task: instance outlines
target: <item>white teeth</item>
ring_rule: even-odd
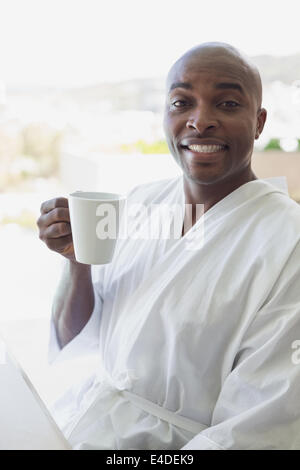
[[[188,148],[193,151],[201,153],[212,153],[217,152],[224,149],[224,146],[220,145],[192,145],[188,146]]]

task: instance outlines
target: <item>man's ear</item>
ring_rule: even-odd
[[[257,119],[257,125],[256,130],[255,139],[258,139],[263,130],[266,120],[267,116],[267,112],[266,109],[262,108],[260,108],[258,112]]]

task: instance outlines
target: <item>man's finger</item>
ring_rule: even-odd
[[[72,239],[72,235],[68,235],[64,237],[47,239],[46,238],[45,242],[49,249],[61,253],[65,251],[70,245],[71,247]]]
[[[56,198],[43,202],[41,206],[40,211],[43,214],[45,214],[56,208],[61,207],[67,208],[69,207],[68,203],[68,199],[63,197],[58,197],[60,198]]]
[[[48,239],[64,237],[71,234],[71,227],[69,223],[55,223],[45,229],[43,236],[43,237]]]
[[[63,222],[70,223],[70,220],[69,209],[61,207],[58,207],[40,217],[43,217],[43,222],[45,226],[49,226],[56,223],[61,223]]]
[[[70,219],[69,210],[65,208],[57,208],[45,214],[42,214],[37,221],[37,226],[41,229],[42,229],[56,223],[70,223]]]

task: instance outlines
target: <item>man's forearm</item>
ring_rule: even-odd
[[[91,274],[91,266],[69,261],[66,262],[61,280],[56,293],[53,305],[53,319],[59,344],[61,348],[71,341],[84,328],[91,316],[94,306],[94,293]]]

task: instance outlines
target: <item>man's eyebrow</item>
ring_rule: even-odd
[[[240,93],[244,95],[245,93],[244,89],[243,88],[239,83],[233,82],[222,82],[214,84],[216,89],[228,90],[226,89],[236,90],[240,92]]]
[[[221,83],[216,83],[214,87],[217,89],[226,90],[236,90],[240,92],[240,93],[244,95],[245,93],[244,89],[243,88],[239,83],[235,82],[219,82]],[[169,90],[169,93],[173,90],[177,88],[181,88],[189,90],[192,90],[193,88],[191,84],[186,82],[174,82],[171,86]]]
[[[189,90],[191,90],[193,88],[191,84],[186,82],[176,82],[172,84],[169,90],[169,94],[173,89],[178,88],[183,88]]]

